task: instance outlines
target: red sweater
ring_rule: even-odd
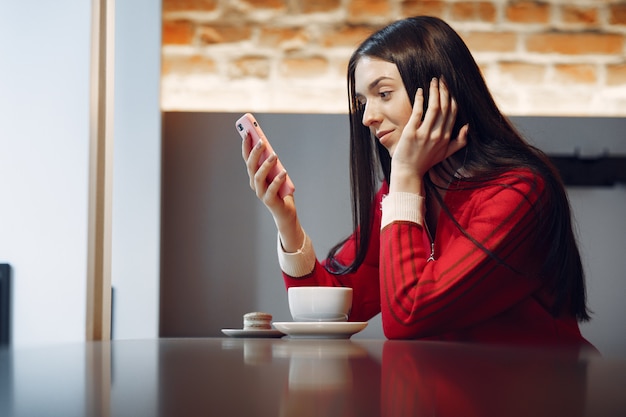
[[[353,287],[354,293],[351,321],[367,321],[381,311],[384,334],[391,339],[425,339],[525,344],[589,344],[581,335],[576,318],[569,316],[555,317],[548,312],[553,302],[547,282],[550,277],[539,276],[546,252],[531,239],[538,222],[537,212],[542,209],[544,186],[542,179],[527,171],[512,171],[478,188],[454,186],[445,194],[445,201],[454,219],[472,238],[506,264],[500,263],[464,235],[447,214],[440,214],[434,239],[434,260],[430,260],[431,244],[427,230],[420,224],[407,221],[394,221],[380,230],[381,218],[380,202],[387,189],[384,185],[376,196],[373,232],[365,260],[356,272],[344,275],[332,275],[317,261],[311,274],[296,278],[283,273],[286,286],[317,285]],[[344,264],[349,264],[354,258],[356,238],[353,234],[336,257]]]

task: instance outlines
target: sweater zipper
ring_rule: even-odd
[[[430,242],[431,250],[430,256],[427,258],[427,262],[434,261],[435,261],[435,247],[434,240],[432,236],[428,227],[427,223],[424,221],[424,225]]]

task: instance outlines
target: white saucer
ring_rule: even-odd
[[[364,329],[368,323],[366,322],[274,322],[273,325],[278,329],[292,338],[313,338],[336,339],[347,339]]]
[[[277,338],[282,337],[286,334],[278,330],[274,329],[220,329],[224,334],[228,336],[242,338]]]

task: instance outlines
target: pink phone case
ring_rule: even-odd
[[[266,145],[265,151],[264,152],[260,159],[259,164],[261,164],[274,152],[269,142],[263,132],[260,126],[252,114],[246,113],[236,121],[236,129],[243,141],[246,137],[247,133],[250,132],[252,139],[252,145],[254,146],[259,140],[263,139]],[[279,190],[278,194],[282,198],[295,192],[295,186],[287,174],[287,178]],[[271,182],[284,168],[279,159],[268,175],[268,182]]]

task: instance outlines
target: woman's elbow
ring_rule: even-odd
[[[420,339],[420,332],[413,328],[399,323],[383,323],[383,333],[385,337],[390,340],[397,340]]]

